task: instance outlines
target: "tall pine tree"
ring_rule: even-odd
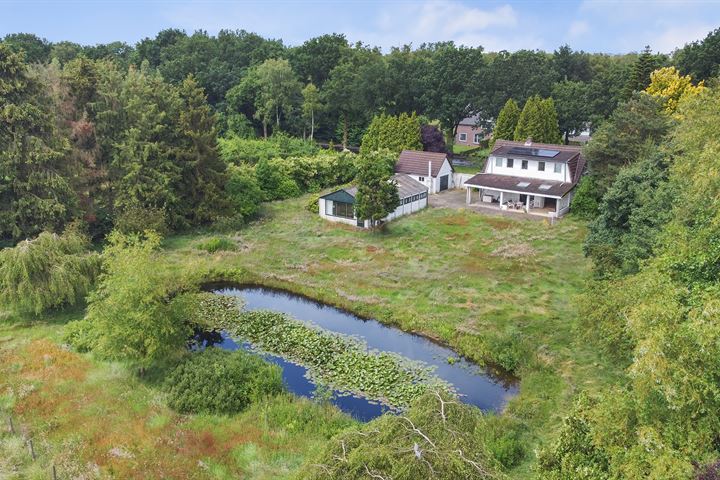
[[[650,76],[653,71],[659,67],[658,59],[652,53],[650,46],[647,45],[634,64],[631,74],[623,90],[623,99],[629,99],[634,92],[646,90],[651,80]]]
[[[15,53],[6,45],[0,43],[0,237],[20,238],[34,235],[43,230],[59,230],[73,217],[77,202],[65,171],[65,155],[68,149],[68,141],[57,134],[51,110],[52,106],[47,91],[29,74],[22,53]]]
[[[209,222],[224,214],[228,206],[223,191],[226,180],[226,167],[219,157],[217,150],[217,133],[215,127],[215,120],[206,99],[203,89],[190,74],[184,81],[180,88],[180,95],[182,106],[178,121],[179,146],[177,150],[177,162],[182,169],[178,195],[182,197],[182,214],[190,224],[195,225]]]
[[[501,139],[509,140],[513,139],[520,115],[520,110],[516,102],[511,98],[506,101],[506,102],[499,114],[497,120],[492,136],[493,144],[496,140]]]

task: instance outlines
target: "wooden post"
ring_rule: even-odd
[[[12,416],[9,416],[8,419],[9,432],[12,434],[16,434],[15,433]]]
[[[36,459],[33,443],[32,439],[29,439],[28,442],[28,446],[31,457],[33,461]]]
[[[56,468],[54,464],[52,466],[52,480],[57,480],[57,477]]]

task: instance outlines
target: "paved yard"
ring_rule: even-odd
[[[446,208],[457,209],[462,208],[480,212],[484,214],[508,217],[512,218],[538,220],[549,220],[545,217],[518,212],[500,210],[496,208],[486,207],[481,204],[477,203],[466,205],[466,192],[464,188],[449,190],[436,194],[432,194],[428,196],[429,200],[429,205],[434,208]]]

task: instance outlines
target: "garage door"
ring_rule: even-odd
[[[448,175],[446,175],[440,177],[440,191],[443,191],[448,189]]]

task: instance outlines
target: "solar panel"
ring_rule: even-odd
[[[556,150],[533,148],[525,147],[513,147],[507,152],[510,154],[520,155],[541,157],[546,158],[552,158],[559,154],[560,152]]]

